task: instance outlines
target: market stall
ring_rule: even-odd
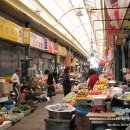
[[[72,129],[71,127],[68,129],[79,130],[101,130],[108,129],[121,130],[125,130],[129,125],[130,106],[129,103],[130,94],[129,92],[125,92],[126,88],[127,87],[121,84],[117,84],[114,81],[112,85],[106,78],[99,78],[99,79],[94,86],[93,90],[89,90],[86,83],[81,83],[77,85],[74,85],[72,91],[67,95],[63,98],[63,103],[67,104],[74,107],[74,114],[72,115],[68,113],[65,114],[66,118],[68,115],[70,120],[69,124],[71,124],[72,120],[74,121],[72,126],[74,126]],[[49,112],[49,117],[45,122],[50,119],[53,119],[54,122],[54,117],[50,116]],[[46,127],[46,130],[53,130],[49,127]],[[56,112],[57,106],[53,107]],[[64,104],[60,109],[61,111],[64,107]],[[56,116],[58,114],[55,114],[55,118]],[[64,120],[66,120],[65,117]]]

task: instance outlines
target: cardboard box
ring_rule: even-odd
[[[4,121],[2,125],[0,125],[0,130],[4,130],[10,127],[11,125],[11,121]]]
[[[6,94],[10,93],[9,83],[4,82],[6,83],[2,82],[0,82],[0,94]]]

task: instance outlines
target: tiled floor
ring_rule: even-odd
[[[18,122],[13,126],[12,126],[6,130],[45,130],[45,126],[44,119],[48,117],[48,114],[45,108],[46,105],[54,104],[62,101],[63,97],[63,94],[57,94],[53,99],[53,103],[52,101],[40,102],[38,105],[38,107],[35,112],[29,115],[24,117],[23,119]]]

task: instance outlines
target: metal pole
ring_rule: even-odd
[[[29,81],[30,80],[29,75],[28,69],[30,68],[30,60],[28,60],[30,57],[30,43],[28,46],[28,43],[25,47],[25,55],[26,69],[26,81]],[[30,28],[30,23],[29,22],[25,22],[25,27]]]

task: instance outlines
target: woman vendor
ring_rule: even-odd
[[[91,88],[92,90],[97,80],[99,80],[99,78],[96,74],[96,71],[94,69],[90,69],[88,73],[89,76],[87,84],[88,86],[89,91]]]

